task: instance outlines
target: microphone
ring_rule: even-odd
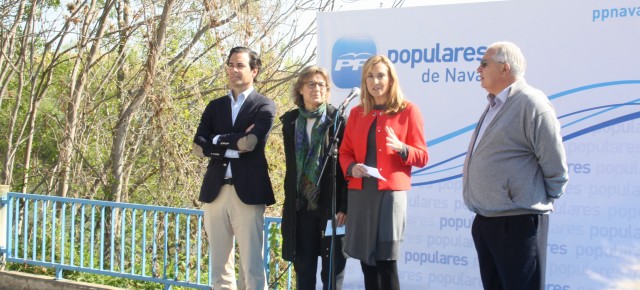
[[[360,88],[356,87],[354,87],[346,98],[341,105],[342,108],[346,108],[349,103],[355,98],[360,96]]]

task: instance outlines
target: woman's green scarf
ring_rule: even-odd
[[[320,194],[320,188],[316,186],[322,167],[323,142],[326,131],[331,123],[326,117],[326,103],[324,103],[315,110],[310,112],[302,107],[298,108],[299,114],[296,121],[295,134],[295,145],[298,192],[298,198],[297,209],[307,208],[309,210],[314,210],[318,208],[318,203]],[[316,118],[312,128],[310,141],[306,131],[308,118]]]

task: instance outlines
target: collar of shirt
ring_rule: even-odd
[[[508,86],[496,96],[490,94],[486,96],[491,108],[498,107],[500,107],[506,100],[510,92],[511,86]]]
[[[243,92],[237,96],[237,100],[234,100],[232,91],[230,90],[228,94],[229,97],[231,101],[232,121],[233,124],[235,124],[235,121],[238,114],[244,102],[255,88],[251,87],[250,88]]]
[[[230,89],[227,96],[231,99],[232,124],[234,124],[237,116],[244,102],[251,93],[252,93],[254,89],[251,85],[248,89],[237,96],[237,102],[233,97],[233,93]],[[225,158],[239,158],[239,154],[237,150],[227,149],[225,152]],[[225,174],[225,178],[232,178],[231,164],[229,163]],[[214,137],[217,138],[218,136]]]
[[[251,93],[253,92],[254,88],[251,86],[245,91],[241,93],[237,96],[237,101],[235,100],[233,96],[233,93],[230,89],[228,92],[228,96],[231,100],[232,106],[238,103],[242,104]]]

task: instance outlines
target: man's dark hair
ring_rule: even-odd
[[[227,59],[227,65],[232,55],[238,53],[246,53],[249,55],[250,61],[249,59],[249,64],[251,69],[257,69],[258,73],[257,71],[256,77],[254,77],[254,82],[258,82],[257,78],[261,71],[262,64],[259,55],[254,51],[246,47],[238,46],[233,48],[232,48],[229,53]]]

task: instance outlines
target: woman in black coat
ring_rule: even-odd
[[[333,187],[335,183],[336,201],[336,226],[342,226],[346,223],[347,202],[345,181],[337,160],[329,159],[324,171],[320,176],[325,154],[329,150],[330,140],[337,133],[340,141],[344,130],[344,121],[342,116],[336,116],[336,108],[328,103],[330,92],[330,80],[326,70],[317,66],[309,66],[302,71],[293,88],[293,101],[298,107],[281,116],[286,166],[284,189],[285,197],[281,230],[283,238],[282,254],[284,259],[293,263],[296,274],[296,288],[300,290],[315,289],[318,255],[322,260],[321,277],[324,289],[338,290],[342,288],[346,258],[343,253],[342,240],[344,235],[336,236],[333,247],[334,263],[330,265],[331,237],[325,235],[326,223],[331,220]],[[337,277],[330,282],[331,265]],[[332,166],[335,161],[337,170],[333,173]],[[343,124],[339,128],[335,128],[337,123]],[[322,181],[316,186],[318,178]]]

